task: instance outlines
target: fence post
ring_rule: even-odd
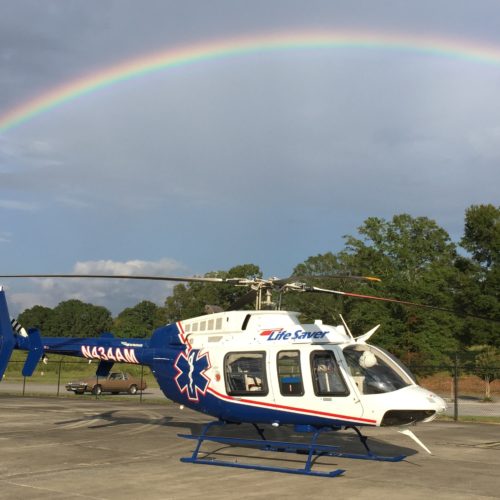
[[[143,395],[143,382],[144,366],[145,365],[141,364],[141,379],[140,396],[140,403],[142,403]]]
[[[454,373],[454,421],[458,421],[458,388],[459,366],[459,360],[458,353],[455,354]]]
[[[23,390],[22,395],[24,398],[25,394],[26,378],[26,377],[25,375],[23,378]]]
[[[60,388],[61,372],[62,362],[62,358],[60,358],[59,363],[58,379],[57,392],[57,397],[59,397],[60,393]]]

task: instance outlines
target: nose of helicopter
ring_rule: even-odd
[[[426,422],[432,421],[439,415],[446,411],[446,402],[439,396],[419,386],[410,386],[399,391],[397,406],[393,404],[393,407],[385,412],[381,422],[381,426],[386,426],[405,425],[421,421]]]

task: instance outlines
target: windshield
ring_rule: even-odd
[[[354,380],[359,390],[363,394],[374,394],[391,392],[402,388],[412,384],[413,380],[394,360],[382,351],[369,345],[364,344],[362,345],[354,345],[344,348],[343,352],[349,368],[350,373]]]

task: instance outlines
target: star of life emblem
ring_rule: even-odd
[[[180,353],[176,359],[174,365],[178,373],[174,379],[180,392],[185,393],[189,400],[195,402],[199,402],[199,395],[205,395],[211,378],[206,375],[206,372],[211,366],[208,352],[202,353],[200,349],[192,349],[188,342],[186,342],[186,350]]]

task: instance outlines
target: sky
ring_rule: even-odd
[[[198,275],[247,263],[259,264],[264,276],[285,276],[310,256],[343,249],[345,234],[353,234],[368,216],[388,219],[399,213],[430,217],[447,231],[456,243],[462,236],[465,210],[472,204],[499,203],[500,167],[500,3],[495,0],[421,0],[417,2],[370,0],[167,1],[95,0],[52,1],[0,0],[0,273],[74,273]],[[36,304],[54,307],[59,301],[74,298],[105,306],[115,314],[145,299],[161,304],[174,285],[157,283],[36,280],[3,280],[13,315]],[[137,69],[154,55],[189,54],[177,63],[141,72]],[[80,93],[60,102],[63,89],[101,75],[101,86],[82,84]],[[128,78],[106,83],[106,73],[133,61]],[[320,35],[331,41],[343,36],[344,43],[312,43]],[[46,109],[34,109],[45,97]]]

